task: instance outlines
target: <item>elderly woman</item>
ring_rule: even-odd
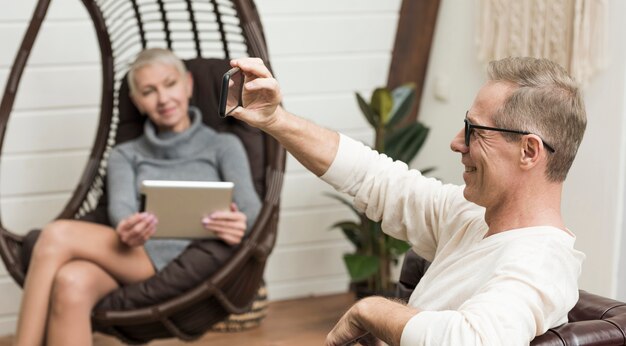
[[[108,209],[113,228],[86,222],[71,220],[59,220],[45,226],[34,250],[25,284],[16,338],[16,345],[89,345],[93,342],[89,316],[93,307],[101,298],[118,287],[146,280],[162,269],[189,245],[190,240],[150,239],[159,225],[156,215],[139,211],[139,184],[145,179],[215,181],[231,181],[235,183],[234,198],[230,211],[216,212],[199,220],[207,231],[216,234],[218,238],[201,241],[217,241],[232,245],[239,244],[260,210],[260,202],[255,192],[244,148],[234,135],[218,133],[202,124],[202,116],[197,108],[189,106],[189,99],[192,93],[193,81],[183,64],[173,53],[164,49],[149,49],[140,53],[130,68],[128,78],[131,99],[140,111],[147,116],[143,136],[117,146],[111,153],[108,166]],[[219,267],[220,263],[207,263],[207,266]]]

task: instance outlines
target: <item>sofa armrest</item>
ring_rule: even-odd
[[[626,314],[626,303],[615,300],[590,293],[580,289],[579,294],[579,299],[577,303],[568,315],[568,319],[570,322],[603,319],[623,314]]]
[[[626,303],[621,302],[608,298],[592,294],[581,289],[578,302],[568,315],[569,322],[563,325],[549,330],[544,334],[537,337],[531,342],[531,346],[583,345],[626,345]]]

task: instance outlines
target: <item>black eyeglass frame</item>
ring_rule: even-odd
[[[515,130],[485,126],[472,124],[467,118],[467,111],[465,120],[464,118],[465,128],[464,126],[465,146],[469,147],[470,138],[472,129],[476,129],[494,131],[525,135],[533,134],[533,133],[527,131]],[[554,153],[555,149],[544,140],[541,136],[534,134],[534,135],[538,136],[542,141],[544,145],[548,150],[549,152]]]

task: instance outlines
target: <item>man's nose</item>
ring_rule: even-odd
[[[453,152],[463,153],[462,154],[467,152],[469,148],[465,144],[465,140],[464,131],[462,128],[452,140],[450,144],[450,147]]]

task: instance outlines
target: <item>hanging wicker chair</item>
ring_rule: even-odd
[[[95,140],[88,162],[76,189],[57,219],[80,219],[107,224],[105,175],[107,154],[115,144],[141,135],[143,120],[129,98],[124,76],[129,64],[139,51],[147,47],[167,47],[183,58],[194,77],[194,93],[191,102],[202,110],[205,123],[220,131],[230,131],[239,136],[247,150],[255,186],[263,202],[261,211],[250,233],[236,249],[232,250],[223,246],[198,244],[193,245],[168,267],[146,282],[122,287],[106,297],[97,305],[92,314],[93,329],[115,336],[128,343],[136,344],[159,338],[176,337],[185,340],[195,339],[231,314],[248,312],[261,284],[266,260],[275,242],[278,214],[278,206],[285,164],[285,151],[273,138],[232,118],[222,119],[216,116],[221,75],[228,69],[228,58],[244,56],[258,56],[268,63],[268,53],[258,13],[251,0],[82,0],[93,22],[100,48],[102,67],[102,86],[100,118]],[[39,0],[10,73],[0,105],[0,149],[23,71],[51,0]],[[33,231],[22,237],[5,228],[0,218],[0,253],[8,271],[19,285],[23,285],[32,248],[39,232]],[[208,253],[224,258],[225,264],[215,272],[202,277],[202,263],[197,261]],[[148,299],[135,299],[144,293],[166,291]],[[181,283],[191,282],[192,287],[185,287]]]

